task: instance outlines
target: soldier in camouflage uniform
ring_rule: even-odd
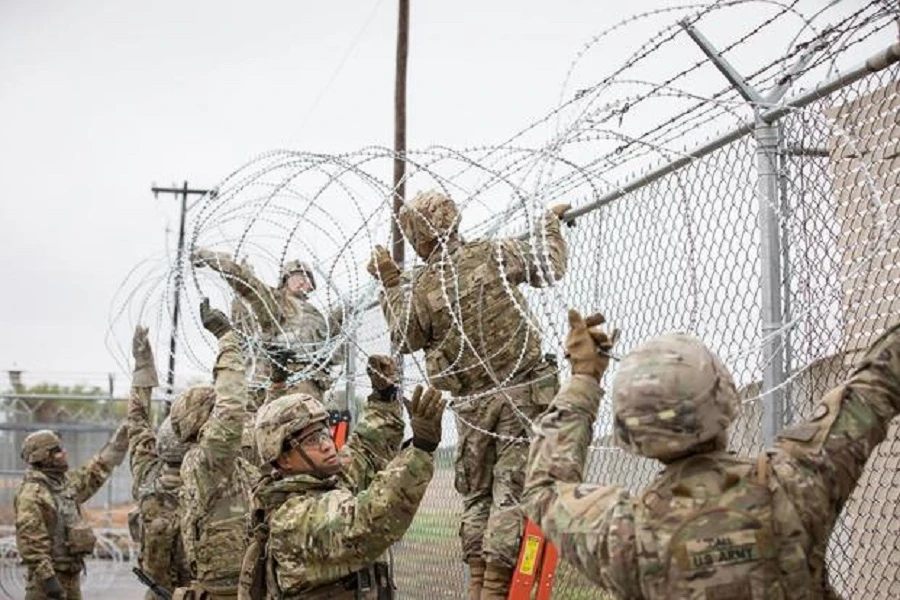
[[[219,340],[219,351],[214,368],[215,388],[194,388],[173,403],[171,411],[172,425],[181,442],[193,443],[185,456],[181,469],[183,487],[180,500],[182,508],[181,527],[183,541],[193,578],[190,590],[178,590],[176,597],[188,600],[203,600],[232,599],[236,597],[240,566],[247,540],[246,530],[250,491],[259,474],[256,467],[241,457],[241,443],[248,395],[244,363],[237,337],[225,315],[220,311],[209,307],[208,299],[201,304],[202,324]]]
[[[289,392],[307,393],[321,400],[332,385],[331,367],[343,363],[343,350],[334,346],[333,338],[338,336],[342,323],[342,310],[338,307],[325,316],[307,298],[316,288],[314,276],[308,265],[300,261],[289,261],[282,268],[279,287],[273,289],[256,277],[248,264],[235,262],[227,254],[199,248],[192,255],[193,265],[200,267],[207,266],[219,272],[239,297],[232,310],[232,319],[246,337],[259,336],[262,346],[253,382],[254,387],[270,390],[266,397],[268,401]],[[281,378],[271,379],[279,370],[284,372]]]
[[[16,524],[16,543],[19,554],[26,569],[25,600],[81,600],[80,576],[85,567],[84,558],[94,552],[95,538],[91,526],[82,518],[81,505],[97,492],[117,466],[123,461],[128,448],[128,427],[123,424],[99,453],[79,469],[69,472],[67,454],[58,435],[51,430],[41,430],[28,435],[23,443],[21,455],[28,466],[14,501]]]
[[[399,220],[405,236],[425,263],[424,269],[415,275],[409,290],[400,285],[400,272],[384,248],[376,247],[368,271],[384,284],[382,306],[394,343],[405,353],[424,350],[430,385],[453,394],[459,434],[455,484],[465,503],[460,533],[464,559],[470,567],[469,598],[506,598],[521,538],[524,517],[519,507],[527,449],[527,432],[530,421],[544,410],[558,389],[556,367],[542,355],[540,331],[518,286],[526,283],[535,287],[549,286],[563,276],[567,263],[567,247],[560,231],[560,217],[570,206],[558,205],[541,216],[531,242],[513,238],[465,242],[458,236],[459,212],[450,197],[435,191],[420,192],[400,211]]]
[[[624,358],[612,384],[616,435],[629,451],[664,462],[666,468],[637,499],[617,485],[583,483],[582,474],[602,391],[598,383],[606,368],[611,341],[598,326],[603,320],[599,314],[583,320],[576,311],[570,311],[571,332],[566,340],[574,375],[540,420],[530,453],[524,501],[526,513],[538,523],[565,559],[617,599],[716,598],[737,600],[816,599],[836,597],[828,584],[825,563],[827,540],[871,453],[885,437],[890,420],[900,411],[900,324],[891,328],[868,349],[847,380],[824,396],[809,420],[782,430],[772,451],[753,458],[727,453],[727,428],[739,410],[739,397],[727,368],[702,342],[686,334],[670,333],[647,340]]]
[[[325,406],[307,394],[290,394],[261,407],[256,417],[255,436],[259,454],[271,469],[254,491],[254,539],[246,555],[242,571],[240,600],[284,599],[331,600],[377,599],[392,596],[387,568],[375,569],[371,564],[406,532],[433,475],[433,454],[440,441],[444,402],[438,390],[417,388],[409,405],[413,434],[411,445],[399,452],[403,429],[395,366],[389,357],[370,357],[369,370],[373,390],[361,420],[343,448],[337,452],[328,427]]]
[[[139,566],[155,583],[169,590],[190,584],[191,578],[181,539],[179,517],[180,511],[179,492],[182,485],[180,473],[181,463],[188,446],[179,441],[172,430],[171,421],[168,417],[155,434],[150,422],[150,403],[152,389],[159,384],[147,328],[138,326],[133,337],[133,355],[135,362],[131,392],[128,408],[129,450],[132,479],[132,495],[136,503],[135,515],[129,514],[129,524],[134,541],[140,544]],[[157,600],[157,596],[148,589],[144,600]]]

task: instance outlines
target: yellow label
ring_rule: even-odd
[[[525,575],[533,575],[538,552],[541,542],[541,537],[533,535],[528,535],[526,540],[525,551],[522,559],[522,563],[520,568],[520,572]]]

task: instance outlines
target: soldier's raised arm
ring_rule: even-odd
[[[400,270],[384,247],[376,245],[366,270],[384,286],[380,302],[383,313],[388,325],[392,342],[402,353],[411,353],[423,348],[430,342],[431,338],[427,325],[417,312],[417,304],[411,297],[412,292],[400,284]]]
[[[365,488],[368,482],[395,457],[400,448],[404,427],[400,406],[402,392],[397,385],[396,363],[390,356],[372,355],[368,361],[367,370],[373,390],[368,398],[366,406],[358,423],[340,453],[345,474],[361,488]]]
[[[80,504],[85,502],[97,492],[107,480],[115,468],[123,462],[128,451],[129,437],[129,427],[127,421],[119,426],[101,450],[83,466],[71,472],[67,476],[76,494],[76,502]]]
[[[599,405],[604,393],[599,383],[608,365],[608,352],[616,339],[610,338],[598,327],[603,321],[602,315],[593,315],[583,319],[577,311],[569,310],[570,331],[566,342],[567,356],[571,363],[573,375],[535,425],[526,474],[523,502],[524,511],[556,546],[562,556],[595,582],[623,597],[640,597],[635,565],[634,514],[632,499],[626,490],[618,486],[583,483],[583,472]]]
[[[148,337],[148,331],[146,327],[137,326],[132,341],[132,354],[135,361],[128,407],[127,418],[129,437],[129,451],[132,480],[132,497],[137,498],[139,488],[144,484],[152,466],[158,458],[156,450],[156,437],[150,421],[150,406],[152,389],[158,385],[158,378],[151,346]]]
[[[886,435],[891,419],[900,412],[900,324],[895,324],[870,347],[845,382],[827,393],[814,411],[811,419],[782,431],[778,436],[772,462],[775,474],[794,502],[807,529],[817,538],[827,537],[841,509],[853,490],[870,455]]]
[[[214,368],[214,402],[211,415],[201,431],[197,446],[204,457],[210,477],[220,477],[227,481],[234,464],[234,459],[239,455],[248,394],[244,362],[237,335],[232,329],[228,318],[219,310],[210,307],[208,300],[204,299],[200,309],[202,322],[205,328],[216,336],[219,344],[219,350]]]
[[[561,279],[567,270],[567,244],[561,232],[561,217],[571,206],[567,204],[558,204],[547,210],[539,219],[529,241],[509,238],[500,241],[498,250],[505,275],[512,284],[527,283],[534,287],[546,287]]]
[[[277,328],[283,319],[282,309],[277,299],[276,291],[256,277],[249,266],[235,262],[228,254],[204,249],[196,249],[191,256],[192,264],[197,267],[208,267],[220,273],[231,288],[249,304],[262,330],[271,330]]]

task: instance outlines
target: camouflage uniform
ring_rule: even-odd
[[[246,543],[246,530],[250,491],[259,474],[258,469],[241,457],[242,432],[245,420],[245,408],[248,397],[243,359],[236,333],[228,332],[219,340],[220,348],[215,367],[215,403],[208,419],[202,426],[197,443],[185,454],[180,474],[184,483],[180,500],[182,508],[181,527],[184,545],[196,587],[206,591],[210,600],[236,597],[241,561]],[[176,408],[173,404],[173,422],[180,437],[187,434],[176,419]]]
[[[16,520],[16,545],[22,561],[26,568],[25,600],[40,600],[48,598],[42,583],[55,575],[63,588],[65,600],[81,600],[80,576],[85,567],[84,558],[92,553],[95,541],[91,527],[83,518],[80,506],[101,488],[112,472],[124,459],[128,447],[118,441],[126,438],[127,433],[121,427],[114,437],[115,443],[109,443],[85,465],[73,471],[43,468],[35,464],[29,464],[14,501]],[[61,444],[55,433],[45,430],[31,434],[26,438],[25,445],[37,436],[44,436],[49,443]]]
[[[402,286],[386,287],[381,304],[394,343],[405,354],[424,349],[429,384],[453,394],[459,439],[457,452],[455,486],[465,501],[460,534],[465,562],[485,560],[512,569],[518,554],[523,518],[519,505],[523,484],[528,423],[545,409],[558,389],[555,365],[548,363],[542,354],[540,330],[518,285],[526,283],[535,287],[549,286],[565,274],[568,250],[556,215],[549,210],[541,219],[530,242],[512,238],[464,242],[456,236],[457,211],[450,198],[436,192],[422,192],[403,208],[400,218],[405,234],[415,246],[427,240],[441,244],[426,258],[425,268],[415,276],[408,291]]]
[[[724,452],[724,432],[732,409],[715,401],[715,395],[736,409],[738,398],[729,374],[715,361],[704,410],[693,411],[684,398],[656,395],[660,403],[675,407],[662,410],[636,406],[629,394],[650,398],[660,363],[624,360],[614,383],[617,434],[631,450],[666,461],[666,470],[637,499],[618,486],[582,483],[582,474],[602,390],[595,382],[574,376],[536,427],[526,480],[525,511],[559,548],[562,557],[616,598],[647,598],[812,599],[835,597],[829,588],[824,561],[828,538],[872,451],[884,439],[890,419],[900,411],[900,329],[896,325],[872,346],[846,382],[826,394],[809,420],[781,431],[773,451],[752,459]],[[668,387],[677,396],[681,387],[691,388],[688,375],[673,376]],[[707,431],[692,448],[677,441],[678,436]],[[674,450],[678,444],[689,451],[680,457]],[[724,416],[724,426],[711,420]]]
[[[152,388],[132,386],[128,411],[130,464],[132,476],[132,496],[137,504],[138,518],[136,542],[140,545],[139,565],[154,582],[169,590],[189,584],[191,578],[181,539],[179,516],[180,512],[179,491],[182,486],[180,471],[180,461],[168,461],[158,453],[158,441],[150,423],[150,402]],[[144,600],[156,600],[156,595],[148,589]]]
[[[384,574],[372,573],[372,563],[403,535],[410,524],[433,474],[433,460],[430,453],[411,447],[398,452],[403,432],[403,422],[398,401],[382,401],[373,393],[360,421],[339,454],[342,470],[338,475],[322,478],[309,474],[288,475],[281,478],[264,477],[254,492],[254,505],[260,513],[258,521],[268,523],[268,541],[266,547],[266,598],[340,599],[377,598],[374,579]],[[364,570],[372,588],[357,595],[356,580]],[[326,416],[322,407],[321,419]]]
[[[225,254],[201,250],[196,253],[206,265],[220,272],[239,297],[232,306],[232,322],[247,336],[251,336],[257,328],[265,351],[259,353],[253,380],[254,387],[268,387],[274,369],[268,354],[278,354],[277,349],[289,349],[294,356],[282,363],[295,381],[290,391],[308,393],[321,401],[334,382],[330,373],[332,365],[340,365],[343,361],[343,352],[339,350],[331,351],[330,340],[338,335],[342,322],[342,313],[337,308],[325,317],[306,296],[298,297],[289,292],[285,286],[270,287],[256,277],[249,265],[236,263]],[[265,396],[267,401],[283,395],[284,391]],[[284,266],[301,265],[293,261]]]

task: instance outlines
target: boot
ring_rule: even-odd
[[[469,579],[468,600],[480,600],[482,592],[486,565],[484,559],[476,558],[468,561],[470,578]]]
[[[480,600],[505,600],[507,599],[514,569],[498,563],[488,562],[487,561],[484,574],[484,581]]]

